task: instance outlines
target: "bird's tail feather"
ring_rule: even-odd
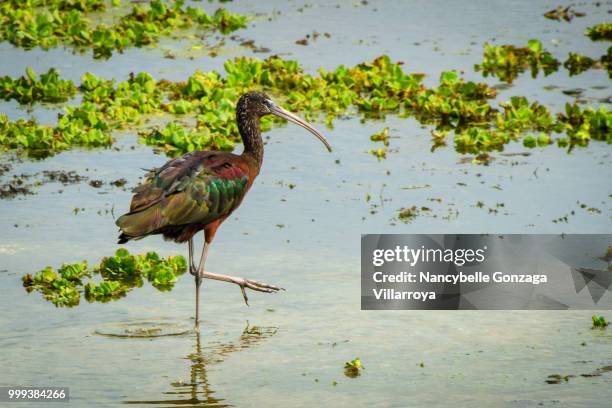
[[[116,220],[116,225],[120,228],[121,233],[118,239],[118,243],[124,243],[129,241],[129,240],[141,238],[159,229],[163,223],[163,218],[159,206],[153,206],[144,210],[125,214],[120,217]]]

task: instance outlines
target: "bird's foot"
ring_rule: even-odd
[[[283,288],[268,284],[253,280],[210,272],[203,271],[198,275],[202,278],[224,281],[238,285],[240,288],[245,302],[248,306],[248,298],[246,292],[246,288],[256,291],[266,293],[274,293],[284,289]]]
[[[274,293],[285,289],[257,281],[241,278],[235,278],[238,280],[235,283],[239,285],[246,305],[248,306],[248,298],[246,293],[245,288],[248,288],[252,290],[267,293]]]

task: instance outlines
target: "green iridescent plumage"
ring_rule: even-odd
[[[126,240],[143,237],[150,234],[161,233],[167,238],[183,241],[183,232],[193,225],[204,225],[226,216],[239,206],[248,188],[248,171],[233,160],[233,156],[221,153],[198,152],[188,154],[172,161],[160,168],[149,172],[144,182],[135,189],[130,212],[119,218],[116,223],[123,232],[122,239]]]

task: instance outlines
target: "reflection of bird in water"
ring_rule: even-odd
[[[195,332],[196,340],[194,352],[185,357],[191,362],[190,369],[190,378],[188,382],[182,381],[171,383],[173,390],[163,393],[167,395],[175,396],[174,399],[154,400],[132,400],[124,401],[125,404],[176,406],[187,407],[213,407],[217,408],[230,407],[232,406],[224,402],[224,398],[218,398],[214,396],[215,391],[211,389],[207,376],[207,368],[212,365],[223,362],[226,355],[249,348],[276,334],[277,327],[266,327],[250,326],[248,322],[237,342],[221,343],[202,349],[199,330]]]

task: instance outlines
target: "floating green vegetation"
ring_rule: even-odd
[[[22,278],[24,287],[29,291],[36,290],[42,292],[46,299],[50,301],[57,306],[66,306],[71,307],[79,304],[80,294],[78,287],[83,285],[82,279],[85,277],[90,277],[91,273],[88,269],[87,262],[73,264],[65,264],[56,272],[51,267],[47,267],[33,275],[27,274]]]
[[[611,46],[607,49],[607,53],[600,58],[600,62],[602,66],[608,73],[609,78],[612,79],[612,46]]]
[[[437,88],[422,85],[423,75],[404,72],[400,63],[392,63],[387,55],[371,61],[349,68],[342,66],[331,72],[320,69],[318,75],[306,74],[297,62],[274,57],[263,60],[252,58],[239,58],[225,61],[225,76],[215,71],[205,72],[197,71],[185,81],[177,82],[155,79],[147,73],[132,74],[127,81],[118,83],[87,73],[83,75],[78,89],[82,97],[81,105],[67,107],[55,127],[39,125],[35,122],[23,120],[12,122],[0,114],[0,146],[12,149],[21,148],[31,152],[60,151],[73,145],[88,146],[109,146],[113,130],[137,127],[142,143],[154,146],[172,156],[196,149],[231,149],[240,138],[235,118],[235,104],[240,95],[251,89],[262,89],[275,96],[290,110],[303,113],[309,120],[324,120],[331,127],[335,118],[342,115],[357,115],[363,118],[383,118],[387,113],[416,118],[421,124],[435,126],[434,147],[444,146],[452,131],[455,135],[455,149],[461,153],[480,153],[503,149],[505,145],[535,132],[548,134],[552,141],[563,147],[586,146],[590,140],[610,141],[611,114],[604,106],[596,110],[567,105],[565,114],[554,115],[545,107],[518,96],[495,107],[490,100],[496,98],[496,91],[485,84],[462,80],[455,71],[442,72]],[[159,128],[144,127],[145,119],[169,113],[185,122],[196,122],[188,128],[176,122],[171,122]],[[263,117],[262,129],[267,131],[278,118]],[[382,159],[387,153],[386,147],[369,152]],[[384,142],[386,137],[383,131],[377,138]],[[561,137],[553,138],[555,133],[566,133]]]
[[[389,129],[390,128],[386,127],[381,131],[376,133],[370,136],[370,140],[374,141],[375,142],[383,142],[384,145],[387,146],[389,145]]]
[[[355,378],[361,375],[361,370],[365,368],[362,365],[359,357],[356,358],[346,363],[345,362],[344,370],[344,375],[350,378]]]
[[[400,209],[398,213],[398,219],[404,222],[409,222],[415,219],[420,213],[420,211],[418,207],[414,206],[410,207],[405,207]]]
[[[221,150],[233,150],[234,144],[231,140],[217,133],[213,133],[207,128],[202,126],[196,129],[186,130],[181,124],[174,122],[170,122],[162,129],[154,129],[151,131],[140,131],[140,141],[146,144],[161,147],[170,155],[183,153],[188,151],[208,149]]]
[[[582,12],[575,11],[571,6],[564,7],[559,5],[557,8],[548,11],[548,12],[544,13],[544,17],[549,19],[558,21],[563,20],[567,21],[567,22],[571,21],[574,17],[584,17],[586,14]]]
[[[474,66],[476,71],[482,71],[485,77],[490,75],[496,76],[501,80],[505,82],[512,83],[517,76],[528,69],[530,69],[532,77],[536,78],[541,69],[546,76],[558,70],[560,63],[551,53],[543,49],[540,40],[530,39],[526,47],[517,47],[513,45],[491,45],[487,43],[484,44],[485,50],[482,63]]]
[[[75,94],[76,90],[74,83],[69,80],[64,80],[60,79],[58,72],[52,68],[46,73],[37,78],[36,74],[32,68],[28,67],[26,70],[26,75],[14,80],[8,76],[0,77],[0,98],[7,100],[15,99],[22,104],[31,104],[35,102],[47,102],[52,103],[65,102]]]
[[[109,147],[114,139],[106,132],[107,128],[105,122],[98,120],[98,114],[93,110],[86,117],[80,112],[71,111],[65,115],[61,115],[58,121],[58,125],[54,127],[38,124],[34,119],[26,120],[10,121],[6,115],[0,113],[0,146],[6,149],[24,149],[31,155],[35,157],[45,157],[51,153],[67,149],[74,146],[93,147]]]
[[[576,104],[566,104],[566,112],[554,116],[543,106],[534,101],[531,105],[525,97],[512,97],[510,102],[500,104],[505,110],[497,113],[494,126],[488,129],[484,128],[470,127],[465,130],[456,131],[455,142],[455,147],[458,152],[476,154],[482,152],[503,150],[504,145],[513,140],[518,140],[523,133],[531,131],[541,132],[536,136],[528,133],[523,140],[523,145],[527,147],[543,147],[555,142],[550,134],[565,132],[566,137],[560,137],[556,139],[557,146],[571,148],[575,146],[587,146],[590,140],[604,141],[612,144],[612,113],[602,106],[597,111],[589,107],[582,109]]]
[[[551,384],[558,384],[569,381],[569,379],[575,377],[574,375],[568,375],[552,374],[547,377],[546,382],[546,383]]]
[[[603,316],[599,315],[593,315],[592,318],[592,328],[606,328],[610,323]]]
[[[0,41],[7,41],[16,46],[28,49],[38,47],[45,49],[57,47],[61,45],[68,46],[80,51],[92,48],[94,58],[109,58],[115,50],[120,52],[129,47],[140,47],[157,44],[160,37],[169,35],[178,36],[180,32],[193,27],[206,30],[219,30],[223,35],[244,27],[249,17],[230,13],[221,7],[213,15],[209,15],[202,8],[184,7],[184,0],[169,2],[154,0],[148,3],[142,2],[133,6],[129,14],[117,17],[114,25],[96,24],[106,9],[106,2],[101,0],[7,0],[0,3]],[[120,1],[112,1],[113,8],[119,6]]]
[[[547,76],[558,70],[561,64],[552,54],[542,48],[541,42],[537,40],[529,40],[527,47],[517,47],[513,45],[490,45],[485,42],[485,50],[482,64],[475,64],[475,71],[481,71],[485,77],[494,76],[510,84],[522,73],[529,69],[534,79],[541,70]],[[612,66],[610,62],[612,58],[612,46],[607,53],[598,60],[575,53],[570,53],[563,65],[569,72],[570,76],[576,75],[592,68],[605,68],[612,79]]]
[[[573,76],[581,73],[591,68],[595,67],[598,61],[586,56],[575,53],[570,52],[568,58],[563,65],[569,72],[570,76]]]
[[[368,150],[368,154],[369,153],[375,157],[380,161],[386,159],[386,155],[388,150],[385,146],[384,148],[370,149]]]
[[[103,258],[100,264],[90,269],[87,262],[71,264],[64,264],[57,272],[51,267],[47,267],[33,275],[29,274],[22,277],[23,284],[28,292],[35,290],[40,292],[48,300],[58,307],[71,307],[79,305],[82,293],[88,302],[106,302],[124,297],[127,293],[135,287],[142,287],[144,278],[160,291],[166,291],[171,290],[178,277],[186,271],[186,262],[183,256],[171,256],[166,259],[162,259],[154,252],[149,252],[144,255],[131,255],[126,249],[120,248],[113,256]],[[92,279],[96,275],[100,275],[103,280],[96,282]]]
[[[612,23],[602,23],[588,28],[585,34],[587,36],[593,41],[612,41]]]
[[[381,148],[369,149],[368,152],[374,156],[380,161],[386,159],[386,155],[388,151],[389,142],[388,127],[386,127],[381,131],[376,133],[370,136],[370,140],[377,142],[382,142],[384,146]]]

